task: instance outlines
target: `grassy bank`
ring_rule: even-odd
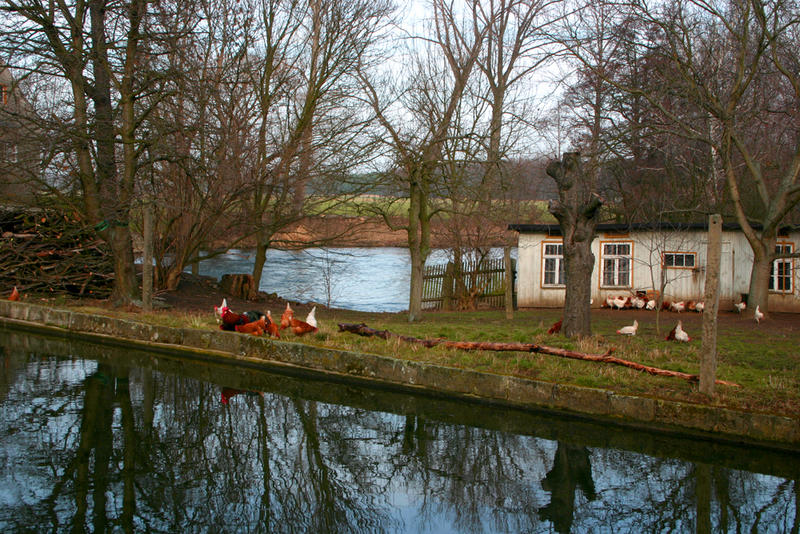
[[[579,341],[545,333],[551,324],[560,318],[560,310],[517,310],[512,320],[507,320],[503,311],[456,312],[427,313],[421,322],[409,324],[405,314],[368,313],[339,310],[317,310],[320,332],[300,338],[284,330],[284,339],[322,347],[364,352],[453,367],[560,383],[609,389],[619,393],[674,400],[705,403],[733,408],[800,417],[800,331],[795,327],[796,315],[773,314],[773,319],[758,326],[749,318],[726,312],[719,315],[718,378],[737,383],[740,387],[717,386],[716,398],[709,400],[697,391],[697,385],[680,379],[654,376],[624,367],[562,358],[550,355],[514,352],[463,351],[439,347],[428,348],[399,341],[363,337],[338,331],[337,323],[364,323],[373,328],[421,338],[440,338],[463,341],[523,342],[600,354],[613,347],[615,356],[647,365],[694,374],[699,372],[702,315],[662,313],[658,332],[655,312],[594,310],[593,315],[593,338]],[[218,327],[211,312],[179,312],[174,310],[149,313],[111,311],[105,308],[78,306],[81,311],[126,317],[153,324],[214,330]],[[679,318],[693,339],[688,343],[666,341],[664,336]],[[632,323],[634,317],[641,323],[636,337],[619,336],[615,332],[621,326]]]

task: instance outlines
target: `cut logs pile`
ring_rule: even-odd
[[[45,209],[2,208],[0,212],[0,284],[0,295],[8,295],[15,285],[24,294],[30,292],[106,298],[110,295],[113,281],[113,260],[109,248],[77,214]]]

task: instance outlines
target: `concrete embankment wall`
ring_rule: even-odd
[[[193,357],[261,367],[294,374],[315,375],[349,382],[498,404],[525,409],[558,411],[624,425],[644,427],[655,430],[695,435],[699,438],[751,443],[771,447],[800,450],[800,419],[760,413],[745,412],[710,406],[619,394],[606,390],[558,384],[450,368],[374,355],[335,350],[229,332],[148,325],[134,321],[16,302],[0,301],[0,318],[8,328],[32,326],[45,331],[89,336],[101,342],[120,342],[182,352]]]

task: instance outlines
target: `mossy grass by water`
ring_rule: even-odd
[[[711,400],[698,392],[697,384],[675,378],[659,377],[619,366],[561,358],[544,354],[508,352],[463,351],[441,347],[427,348],[394,339],[369,338],[338,331],[338,323],[364,323],[373,328],[425,339],[443,338],[448,340],[534,343],[601,355],[613,346],[615,356],[646,365],[694,374],[699,373],[702,315],[662,313],[658,330],[655,312],[594,310],[592,319],[593,337],[581,340],[570,340],[561,335],[547,335],[547,329],[561,317],[561,309],[516,310],[513,320],[506,320],[504,311],[444,312],[425,313],[421,321],[409,324],[406,314],[372,313],[341,310],[317,309],[320,332],[300,338],[285,330],[282,335],[285,340],[328,348],[363,352],[457,368],[529,378],[537,380],[613,390],[617,393],[709,404],[724,407],[800,417],[800,328],[800,318],[787,314],[781,319],[757,325],[748,317],[722,313],[719,322],[717,379],[738,383],[740,387],[716,386],[716,396]],[[160,325],[214,330],[218,328],[212,312],[185,312],[166,310],[147,313],[77,305],[79,311],[112,315]],[[693,339],[688,343],[666,341],[665,336],[679,318]],[[640,322],[636,337],[616,335],[617,329],[635,319]]]

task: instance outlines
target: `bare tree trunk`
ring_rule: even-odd
[[[513,298],[514,286],[513,288],[514,280],[514,275],[510,253],[510,246],[506,246],[504,249],[505,284],[505,310],[506,318],[509,320],[513,319],[513,313],[514,307]]]
[[[700,377],[699,390],[710,397],[714,394],[717,360],[717,322],[719,299],[722,219],[720,215],[711,215],[709,219],[705,290],[704,294],[705,310],[703,316],[703,332]]]
[[[152,311],[153,279],[153,207],[151,202],[147,202],[144,206],[143,237],[143,255],[142,278],[142,295],[143,309],[146,311]]]
[[[546,173],[556,181],[560,200],[551,200],[549,210],[559,222],[563,239],[563,251],[565,263],[566,290],[562,331],[568,337],[583,337],[591,335],[591,316],[590,309],[591,277],[595,259],[591,249],[598,220],[599,209],[604,202],[594,191],[590,178],[584,173],[580,154],[576,152],[569,152],[564,154],[562,161],[554,160],[548,165]]]
[[[129,303],[138,295],[138,285],[136,277],[132,239],[129,228],[126,224],[112,230],[108,241],[113,252],[115,268],[115,278],[111,298],[112,303],[118,307]]]
[[[591,293],[591,276],[595,260],[594,255],[591,251],[591,240],[571,242],[568,246],[565,238],[563,249],[564,253],[566,286],[565,301],[562,328],[566,337],[585,337],[591,335],[591,309],[590,305]]]
[[[771,276],[772,268],[772,258],[770,254],[775,248],[775,238],[771,239],[764,239],[762,246],[753,246],[754,257],[748,292],[747,305],[747,309],[752,314],[758,304],[760,311],[766,313],[768,310],[768,302],[769,280]]]
[[[422,317],[422,297],[424,266],[430,251],[430,225],[428,217],[426,189],[417,181],[411,183],[409,210],[408,240],[411,263],[410,292],[409,305],[409,323],[418,320]]]
[[[105,30],[105,15],[107,8],[105,0],[90,0],[89,5],[91,20],[92,61],[95,83],[89,87],[89,93],[94,105],[95,116],[94,135],[96,146],[96,175],[100,188],[100,209],[104,217],[102,223],[105,227],[98,232],[108,242],[114,255],[115,273],[111,299],[115,305],[128,304],[136,295],[138,291],[135,274],[132,241],[129,226],[129,206],[132,189],[132,175],[129,182],[119,177],[116,161],[116,152],[114,116],[111,94],[111,75],[108,63]]]
[[[269,247],[267,244],[268,241],[259,237],[255,252],[254,266],[252,273],[255,288],[259,288],[262,276],[264,265],[265,267],[267,252]]]

